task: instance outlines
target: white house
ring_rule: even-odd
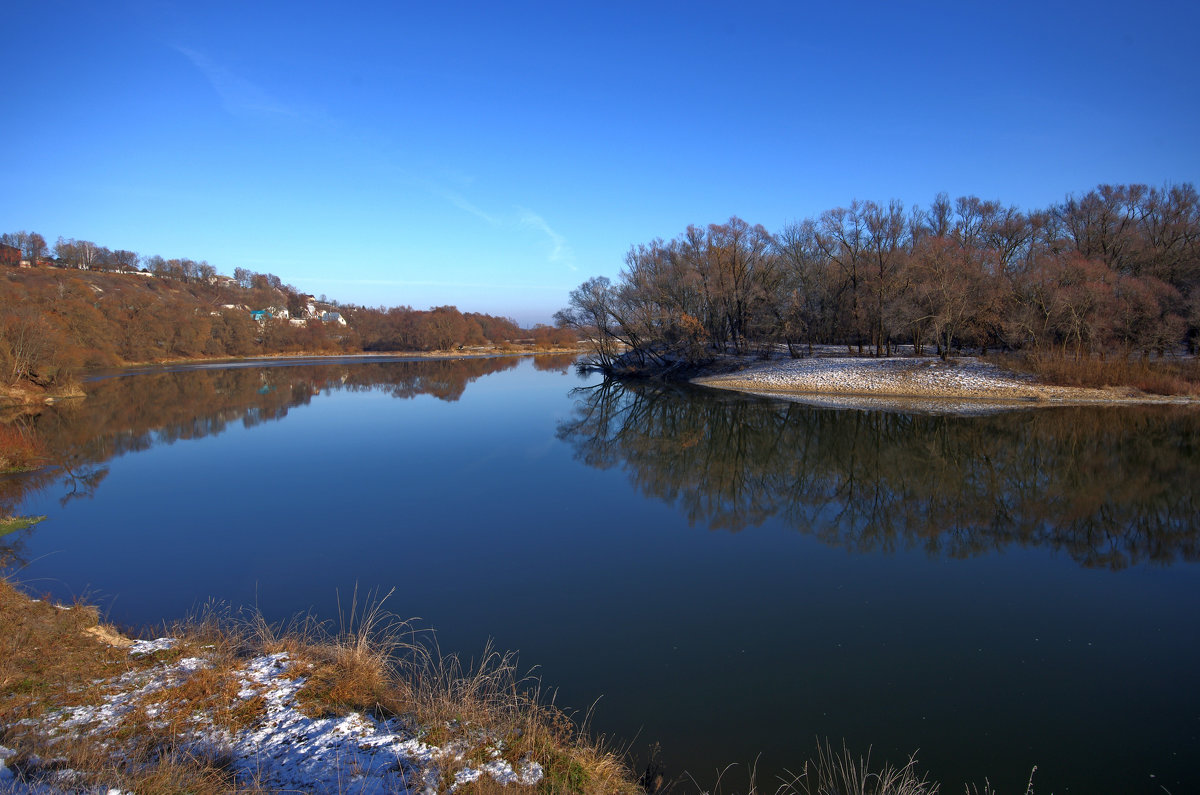
[[[347,324],[346,320],[342,317],[340,313],[326,311],[321,314],[320,318],[322,322],[329,323],[334,322],[342,326],[346,326]]]

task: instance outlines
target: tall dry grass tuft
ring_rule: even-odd
[[[360,606],[356,587],[348,606],[343,607],[339,594],[337,630],[309,615],[295,618],[285,626],[267,634],[262,621],[258,620],[258,635],[270,638],[270,650],[287,651],[312,663],[306,686],[300,692],[301,701],[318,714],[337,714],[353,708],[383,718],[412,712],[411,688],[402,675],[403,661],[420,650],[410,621],[403,620],[383,608],[392,591],[380,598],[368,593],[366,603]]]
[[[392,591],[380,598],[369,594],[361,606],[356,589],[348,606],[339,605],[339,625],[336,631],[307,617],[293,621],[290,628],[277,633],[276,643],[293,644],[300,657],[317,660],[300,695],[312,709],[332,711],[356,708],[382,716],[401,716],[420,729],[424,741],[437,745],[461,741],[478,748],[496,748],[515,767],[529,761],[542,765],[545,777],[537,789],[545,793],[635,793],[639,791],[622,755],[590,736],[585,722],[578,724],[546,697],[536,676],[520,674],[516,655],[486,647],[477,661],[442,652],[432,631],[417,629],[413,623],[383,609]],[[496,783],[484,777],[465,787],[464,792],[491,792]]]
[[[621,752],[607,747],[603,739],[590,736],[586,719],[579,724],[544,695],[537,677],[519,674],[516,656],[486,647],[479,661],[463,662],[457,655],[443,655],[434,642],[423,644],[420,653],[409,659],[405,678],[412,686],[411,696],[422,724],[430,728],[430,742],[441,742],[486,731],[496,739],[506,759],[515,765],[526,759],[542,764],[545,777],[538,790],[548,793],[633,793],[639,790]]]
[[[740,765],[729,765],[720,771],[712,788],[702,787],[693,777],[687,776],[696,791],[710,792],[714,795],[769,795],[886,795],[937,795],[940,786],[917,773],[915,754],[900,768],[888,763],[877,769],[872,769],[869,750],[865,757],[854,756],[843,743],[841,751],[835,751],[828,741],[818,740],[816,756],[807,760],[799,774],[787,773],[772,786],[759,783],[757,775],[757,762],[743,769]],[[673,792],[675,787],[668,786],[660,792]],[[745,776],[745,784],[740,783],[740,776]]]
[[[985,778],[985,785],[981,788],[974,784],[966,786],[966,795],[1000,795]],[[1024,795],[1034,795],[1033,779],[1038,767],[1035,765],[1031,770],[1024,793]],[[1170,791],[1163,787],[1164,792],[1170,795]]]
[[[516,656],[486,647],[477,661],[442,652],[432,631],[416,628],[414,619],[403,619],[384,608],[393,591],[381,596],[369,592],[361,601],[356,588],[346,604],[339,597],[337,625],[304,614],[274,625],[257,612],[238,617],[235,634],[252,652],[289,652],[301,665],[305,682],[298,695],[302,708],[314,717],[338,715],[354,709],[380,718],[399,717],[417,730],[422,740],[437,746],[460,743],[481,753],[494,748],[516,768],[529,761],[541,764],[545,777],[536,789],[546,793],[640,793],[622,753],[591,737],[585,721],[579,724],[545,697],[538,678],[520,674]],[[189,622],[205,638],[227,624],[231,618],[217,609]],[[490,792],[499,785],[486,776],[459,788],[465,792]],[[467,755],[462,765],[488,761]],[[442,771],[447,780],[453,780],[453,769]],[[186,625],[179,632],[197,637]]]
[[[817,744],[817,758],[809,760],[792,784],[792,791],[806,795],[935,795],[940,787],[917,773],[915,753],[901,768],[886,763],[879,770],[870,770],[870,750],[864,758],[853,755],[844,744],[840,752],[835,752],[827,740]]]

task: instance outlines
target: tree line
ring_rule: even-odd
[[[313,297],[284,282],[277,275],[236,267],[232,277],[221,275],[207,261],[142,255],[123,249],[113,250],[90,241],[61,238],[50,248],[41,234],[24,231],[0,235],[0,384],[32,383],[45,387],[64,384],[81,367],[109,366],[157,360],[273,354],[452,350],[465,346],[529,344],[541,348],[575,344],[574,334],[561,328],[541,327],[526,331],[509,318],[457,310],[453,305],[420,310],[409,307],[366,307]]]
[[[640,366],[700,360],[717,352],[745,353],[785,346],[792,356],[801,356],[815,344],[841,344],[861,354],[888,355],[901,343],[945,357],[962,349],[1025,351],[1036,354],[1079,357],[1112,351],[1145,354],[1195,350],[1200,329],[1200,199],[1191,184],[1155,188],[1142,185],[1104,185],[1045,209],[1030,212],[970,195],[953,200],[941,193],[926,207],[860,200],[787,225],[776,234],[734,216],[727,223],[688,227],[679,237],[632,246],[616,283],[604,277],[590,279],[571,292],[568,306],[555,315],[558,324],[590,335],[597,364],[611,370],[622,351],[631,348]]]

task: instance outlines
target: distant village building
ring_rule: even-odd
[[[337,312],[332,312],[326,311],[321,314],[320,319],[326,323],[336,323],[342,326],[346,326],[347,324],[346,320]]]

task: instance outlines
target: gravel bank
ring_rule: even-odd
[[[791,399],[826,406],[960,412],[999,410],[1053,404],[1142,403],[1190,403],[1188,399],[1147,395],[1128,388],[1090,389],[1052,386],[1039,383],[1031,376],[1015,373],[970,356],[946,361],[933,357],[860,358],[856,357],[813,357],[802,359],[785,359],[757,363],[737,372],[693,379],[696,384]]]

